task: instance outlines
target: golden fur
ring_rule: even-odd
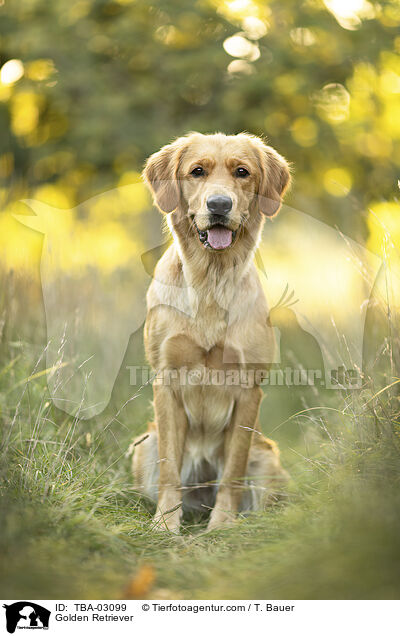
[[[290,178],[288,166],[284,158],[258,138],[247,134],[233,136],[192,134],[172,142],[150,157],[145,166],[144,177],[160,210],[166,214],[174,241],[157,264],[147,297],[148,313],[145,328],[146,354],[153,369],[159,371],[187,369],[200,375],[206,370],[253,370],[272,361],[275,342],[268,321],[268,307],[253,261],[265,217],[277,213]],[[133,461],[134,478],[139,490],[158,501],[155,522],[159,528],[179,531],[182,506],[212,508],[209,524],[210,529],[232,522],[238,510],[258,510],[274,498],[289,478],[279,462],[279,453],[275,443],[263,437],[258,424],[258,413],[262,392],[255,379],[246,386],[199,382],[193,385],[185,383],[174,373],[169,383],[159,382],[154,385],[155,423],[149,425],[148,437],[136,446]],[[233,238],[227,249],[210,249],[198,238],[210,229],[210,212],[206,202],[215,194],[231,198],[232,207],[223,222]]]

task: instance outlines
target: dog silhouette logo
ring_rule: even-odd
[[[20,601],[9,605],[5,604],[3,606],[6,612],[6,626],[8,633],[13,634],[17,628],[20,629],[48,629],[49,621],[51,612],[45,608],[37,604],[30,601]]]
[[[42,234],[40,273],[48,343],[44,349],[48,390],[55,407],[81,420],[87,420],[102,413],[108,405],[131,338],[141,333],[147,315],[146,294],[152,280],[157,282],[156,303],[164,305],[173,319],[178,312],[195,321],[201,299],[193,286],[170,284],[163,274],[155,272],[155,265],[170,244],[153,231],[141,232],[138,245],[114,244],[111,239],[120,236],[104,220],[106,213],[96,222],[96,232],[90,233],[82,219],[90,218],[93,209],[110,210],[118,208],[120,214],[131,214],[131,207],[142,195],[142,184],[131,184],[101,194],[70,209],[59,209],[31,198],[23,201],[34,214],[14,216],[22,225]],[[260,237],[253,237],[257,248],[255,260],[264,294],[271,306],[269,321],[275,335],[277,356],[279,352],[278,338],[282,337],[282,358],[265,359],[265,349],[251,361],[264,365],[276,363],[293,368],[293,359],[287,357],[288,350],[296,359],[296,367],[320,370],[325,388],[338,389],[343,385],[335,380],[336,369],[356,370],[359,381],[350,388],[359,388],[363,364],[364,328],[369,300],[383,261],[341,232],[305,213],[284,205],[278,217],[269,223]],[[237,308],[236,295],[225,294],[225,279],[217,281],[214,300],[226,313],[227,328],[235,319]],[[113,269],[107,259],[117,253],[121,255],[120,265]],[[106,245],[110,249],[103,254],[103,271],[98,264],[98,250]],[[235,269],[232,265],[229,275],[235,280]],[[97,232],[101,238],[97,244],[94,237]]]

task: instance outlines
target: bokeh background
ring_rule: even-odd
[[[239,598],[390,597],[396,593],[394,562],[398,555],[399,518],[392,514],[396,496],[399,428],[398,419],[397,363],[400,220],[398,198],[400,158],[400,6],[398,0],[265,0],[199,0],[188,3],[181,0],[1,0],[0,11],[0,391],[3,532],[1,536],[3,595],[37,597],[145,597],[159,583],[158,594]],[[62,246],[63,298],[79,298],[89,306],[93,288],[105,289],[115,332],[136,308],[133,293],[137,261],[149,247],[166,244],[159,217],[139,177],[145,158],[173,138],[192,130],[233,134],[245,131],[266,137],[294,166],[294,183],[286,204],[334,227],[378,256],[385,265],[367,314],[364,389],[358,392],[322,391],[314,387],[280,388],[266,395],[261,412],[262,427],[282,445],[284,463],[294,477],[291,508],[280,517],[280,511],[213,542],[190,539],[183,556],[171,538],[153,539],[149,524],[151,506],[136,497],[125,455],[131,436],[144,430],[151,413],[149,385],[134,393],[125,366],[144,362],[141,329],[130,338],[111,399],[102,416],[83,422],[55,408],[48,396],[46,357],[48,340],[39,265],[49,223],[54,246]],[[26,199],[41,202],[46,228],[34,221]],[[290,337],[294,314],[282,311],[278,319],[286,323],[289,347],[299,339]],[[369,514],[372,499],[383,523],[374,525]],[[352,523],[358,528],[359,551],[346,528]],[[67,248],[71,223],[79,250]],[[154,250],[146,263],[150,273],[161,251]],[[72,327],[80,322],[71,303],[68,314]],[[332,258],[332,269],[338,271],[337,294],[341,286],[340,271]],[[372,448],[377,450],[369,465],[365,459]],[[272,573],[267,576],[262,565],[267,559]],[[215,570],[218,558],[225,564],[222,572]],[[249,562],[256,573],[249,583]],[[384,554],[369,547],[379,542]],[[295,567],[299,579],[287,579]],[[23,225],[13,215],[26,215]],[[309,526],[309,510],[317,521]],[[301,354],[310,349],[306,338]],[[272,546],[282,541],[282,552]],[[96,327],[96,310],[90,315]]]
[[[72,207],[98,193],[136,180],[146,157],[174,137],[190,131],[237,133],[244,130],[266,136],[294,165],[296,182],[289,203],[334,225],[357,240],[366,240],[371,230],[368,208],[372,208],[391,230],[395,224],[400,132],[400,40],[399,32],[400,10],[398,1],[370,2],[366,0],[319,0],[275,2],[201,0],[188,4],[178,0],[147,2],[140,0],[61,0],[51,5],[40,0],[6,0],[1,7],[1,56],[0,99],[2,206],[28,195],[61,207]],[[117,220],[118,210],[114,210],[110,220]]]

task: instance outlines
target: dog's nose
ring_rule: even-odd
[[[232,208],[232,200],[229,196],[221,195],[212,195],[206,200],[208,210],[214,214],[224,215],[228,213]]]

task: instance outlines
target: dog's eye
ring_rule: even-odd
[[[191,175],[195,176],[193,177],[198,177],[206,175],[204,170],[201,166],[197,166],[191,171]]]
[[[242,167],[238,167],[236,170],[235,175],[237,177],[244,178],[250,175],[249,171],[246,168]]]

